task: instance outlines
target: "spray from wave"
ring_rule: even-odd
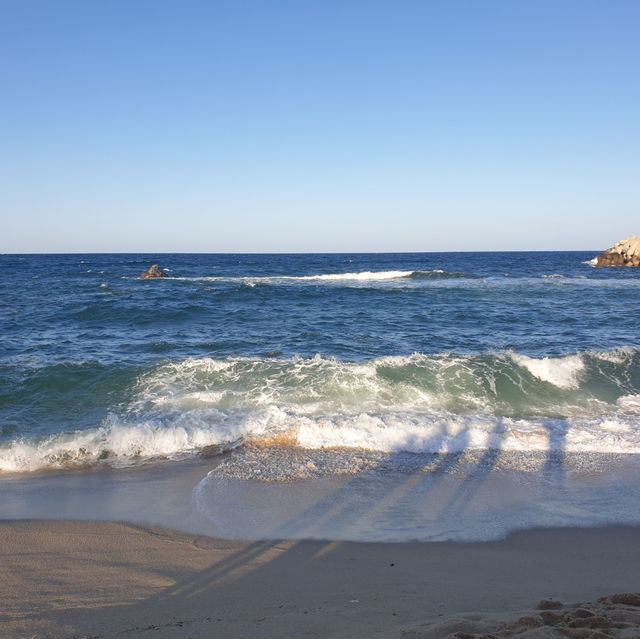
[[[124,405],[113,407],[102,423],[93,428],[36,438],[20,438],[0,445],[0,469],[7,471],[31,471],[47,467],[62,467],[103,463],[127,465],[159,458],[178,458],[205,452],[213,454],[248,442],[313,449],[359,449],[384,452],[445,453],[474,450],[640,453],[640,351],[632,348],[603,352],[588,352],[553,358],[535,358],[511,352],[476,355],[438,354],[380,358],[359,363],[321,357],[284,359],[268,358],[188,359],[155,367],[139,376]]]

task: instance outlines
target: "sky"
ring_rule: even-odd
[[[511,250],[602,250],[640,231],[640,3],[636,0],[336,0],[175,0],[0,0],[0,252],[341,252]]]

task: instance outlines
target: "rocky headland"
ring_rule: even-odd
[[[613,247],[608,249],[603,253],[595,257],[595,266],[600,267],[623,266],[632,267],[636,267],[640,266],[640,236],[632,236],[616,243]]]

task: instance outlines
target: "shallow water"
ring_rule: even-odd
[[[157,463],[117,470],[109,467],[95,467],[90,470],[52,472],[14,475],[0,482],[0,498],[3,519],[75,519],[117,521],[154,525],[222,538],[250,540],[294,538],[393,542],[410,541],[490,541],[504,538],[513,531],[545,527],[590,527],[611,524],[640,525],[640,470],[634,455],[571,455],[564,457],[536,454],[514,455],[489,451],[483,454],[445,455],[402,455],[359,454],[349,461],[348,455],[329,452],[245,447],[235,455],[224,455],[209,459],[193,459],[172,465]],[[290,479],[282,480],[282,465],[286,466]]]

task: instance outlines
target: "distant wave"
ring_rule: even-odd
[[[611,288],[621,286],[620,279],[610,279],[592,278],[582,274],[567,275],[558,273],[527,274],[513,275],[506,273],[486,277],[481,275],[459,271],[448,271],[439,269],[429,270],[403,270],[367,271],[336,273],[323,273],[297,276],[285,275],[270,275],[266,276],[256,275],[228,276],[221,275],[213,276],[189,276],[171,275],[163,281],[171,281],[226,283],[238,283],[250,286],[263,285],[324,284],[352,284],[356,285],[395,282],[463,280],[486,283],[493,282],[503,286],[505,278],[509,278],[509,283],[520,280],[526,283],[536,280],[559,283],[574,286],[578,280],[587,286]],[[640,279],[629,278],[624,280],[624,287],[640,287]],[[140,279],[136,277],[122,276],[122,279]],[[592,261],[582,263],[594,266]]]
[[[190,277],[172,277],[167,279],[187,281],[230,282],[237,282],[257,284],[265,284],[310,283],[355,282],[380,282],[396,280],[429,279],[441,279],[473,277],[462,273],[452,272],[436,269],[434,270],[404,270],[370,271],[322,274],[298,276],[246,276],[236,277],[214,276]]]
[[[63,467],[103,463],[127,465],[159,458],[178,458],[207,451],[213,453],[248,442],[309,448],[355,448],[391,453],[400,451],[438,453],[474,450],[542,451],[640,453],[640,351],[631,348],[599,352],[587,352],[552,358],[535,358],[511,352],[476,355],[443,354],[385,357],[359,363],[320,357],[283,359],[269,358],[188,359],[155,367],[140,376],[130,391],[126,405],[113,408],[107,418],[94,428],[29,439],[21,438],[0,445],[0,469],[7,471],[31,471],[47,467]],[[64,376],[65,370],[58,367],[54,374]]]

